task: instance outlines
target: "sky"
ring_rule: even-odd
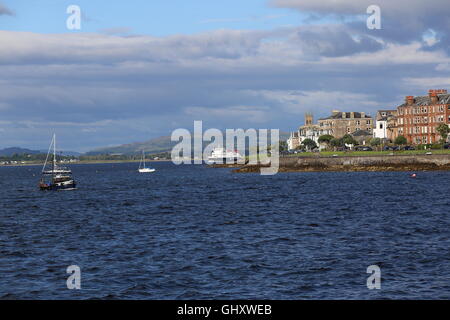
[[[15,146],[46,150],[54,131],[62,149],[82,152],[102,147],[141,141],[168,135],[176,128],[192,129],[194,120],[203,120],[205,128],[277,128],[283,131],[292,131],[302,124],[304,112],[312,112],[316,119],[330,114],[331,110],[362,111],[374,115],[378,109],[396,108],[407,95],[423,95],[430,89],[450,89],[450,7],[447,0],[377,0],[381,13],[381,30],[367,29],[367,9],[374,0],[226,0],[107,1],[99,0],[0,0],[0,148]],[[81,30],[69,30],[66,25],[68,5],[78,5],[81,10]]]

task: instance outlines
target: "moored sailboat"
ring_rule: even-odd
[[[72,190],[76,188],[76,183],[73,178],[71,170],[69,168],[63,167],[57,165],[56,148],[56,135],[54,135],[48,151],[47,155],[42,171],[41,179],[39,183],[39,188],[42,190]],[[53,159],[52,164],[50,169],[47,169],[46,170],[52,148],[53,146]]]
[[[151,168],[147,168],[145,162],[145,153],[143,149],[142,154],[142,158],[139,167],[138,172],[141,173],[151,173],[156,171],[156,170]]]

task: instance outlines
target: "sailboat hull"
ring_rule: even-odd
[[[145,168],[141,169],[139,169],[137,170],[141,173],[151,173],[156,171],[155,169]]]
[[[74,181],[69,181],[71,182],[59,183],[52,183],[48,184],[42,183],[39,185],[40,189],[40,190],[47,191],[51,191],[68,190],[72,190],[76,189],[76,182]]]

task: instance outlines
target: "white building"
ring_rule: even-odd
[[[291,132],[291,134],[289,138],[287,140],[288,150],[294,150],[300,145],[299,140],[298,131],[296,132]]]
[[[298,131],[292,132],[290,137],[287,141],[289,150],[293,150],[300,146],[304,140],[309,139],[313,140],[321,150],[324,146],[319,145],[319,137],[323,135],[331,134],[330,130],[321,128],[318,124],[313,124],[313,118],[312,114],[308,113],[305,116],[305,125],[299,127]]]
[[[388,128],[388,124],[389,118],[395,116],[396,112],[396,110],[381,110],[377,112],[375,127],[373,131],[373,136],[374,138],[387,139],[391,136],[390,135],[387,129]]]

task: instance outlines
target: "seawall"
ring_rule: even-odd
[[[306,157],[280,157],[279,172],[302,171],[415,171],[450,170],[450,154],[442,154],[440,155],[390,155],[368,156],[359,156],[325,157],[316,156]],[[236,172],[258,172],[262,165],[246,165],[234,171]]]

